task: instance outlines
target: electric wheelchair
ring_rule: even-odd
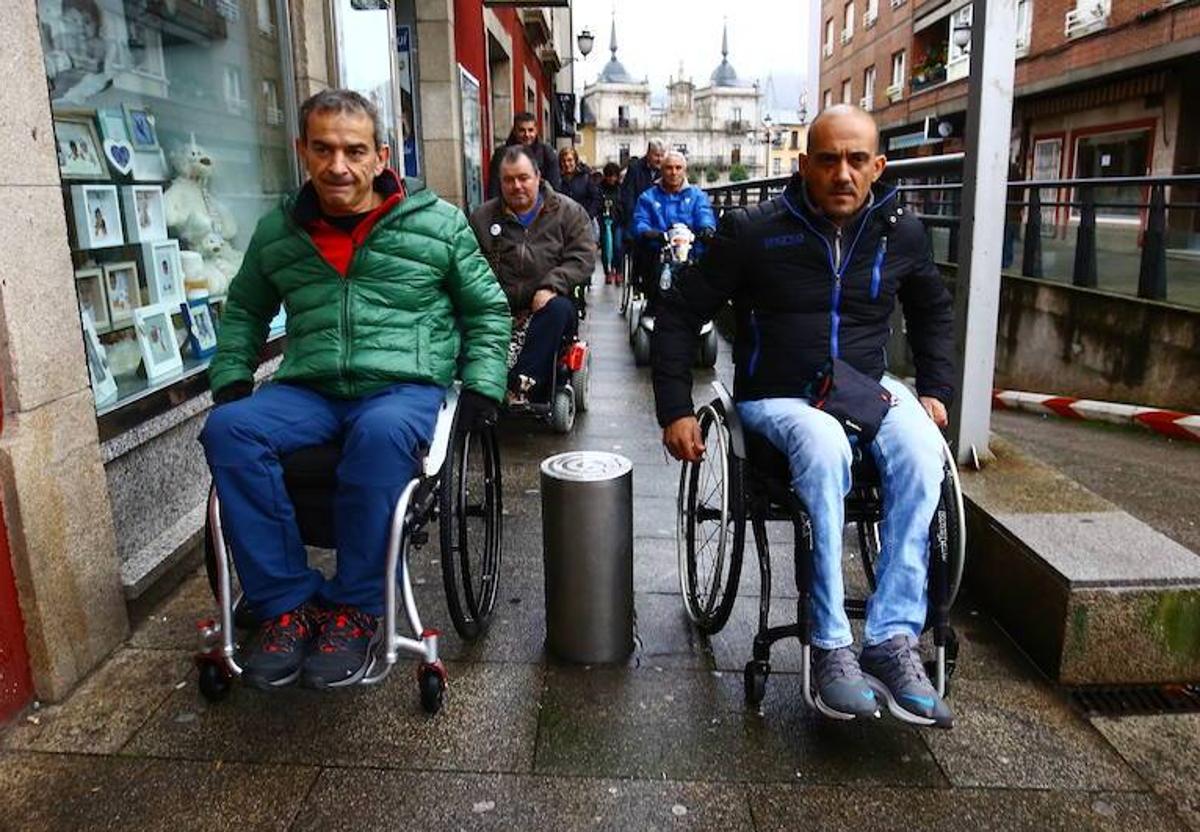
[[[550,394],[545,401],[531,400],[507,407],[505,412],[515,415],[527,415],[549,423],[554,431],[561,434],[570,433],[574,426],[576,415],[587,411],[590,397],[591,350],[586,341],[582,339],[577,329],[556,354],[551,371]],[[586,297],[587,287],[581,285],[574,288],[571,298],[580,322],[586,319],[587,312]]]
[[[707,453],[698,463],[683,463],[678,491],[677,540],[681,594],[688,619],[706,636],[720,632],[728,619],[735,601],[741,571],[747,520],[752,524],[761,581],[758,630],[743,675],[745,702],[756,707],[763,699],[771,669],[770,650],[777,641],[795,636],[801,643],[803,696],[807,706],[835,720],[854,717],[825,707],[813,691],[810,636],[813,533],[808,511],[792,489],[787,456],[761,435],[743,428],[729,390],[719,381],[713,381],[716,397],[696,412]],[[948,616],[960,585],[965,559],[965,522],[957,468],[948,447],[943,443],[943,478],[940,500],[931,524],[926,630],[932,630],[935,657],[925,668],[940,696],[946,696],[958,653],[958,640]],[[880,525],[883,507],[879,474],[871,452],[854,447],[851,490],[845,501],[846,522],[856,527],[862,565],[871,591],[875,589],[874,566],[880,551]],[[798,595],[796,623],[782,626],[769,626],[772,575],[767,522],[791,522],[794,532],[795,576]],[[866,599],[846,597],[845,606],[849,618],[865,618]],[[893,708],[892,715],[911,724],[928,725],[933,721]],[[883,684],[868,676],[867,681],[880,692]]]
[[[474,640],[486,631],[496,604],[502,552],[502,481],[497,438],[493,426],[461,426],[457,417],[460,382],[448,389],[437,418],[433,437],[416,475],[403,490],[394,508],[386,557],[385,612],[372,649],[372,658],[361,684],[382,682],[404,652],[420,658],[417,675],[421,704],[428,713],[436,713],[444,702],[447,674],[438,654],[438,630],[423,625],[416,605],[409,565],[410,550],[429,542],[428,525],[437,521],[442,575],[449,614],[458,633],[466,640]],[[201,693],[211,702],[227,697],[233,679],[241,674],[236,629],[249,630],[258,624],[243,597],[235,590],[233,561],[223,533],[219,498],[214,487],[210,489],[205,534],[205,558],[209,581],[218,606],[218,618],[198,622],[203,646],[196,658]],[[334,443],[300,449],[282,459],[286,489],[293,503],[302,539],[307,546],[331,549],[335,547],[333,507],[340,447]],[[413,638],[399,634],[397,616],[401,603]]]

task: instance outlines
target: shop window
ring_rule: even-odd
[[[89,371],[98,411],[103,415],[187,379],[197,380],[180,388],[183,396],[205,389],[199,378],[215,349],[226,292],[258,219],[296,185],[291,126],[285,124],[279,89],[292,68],[278,41],[261,38],[258,15],[241,15],[238,2],[131,0],[71,0],[39,3],[39,25],[51,103],[75,281]],[[283,315],[271,323],[274,336],[283,333]],[[180,400],[174,391],[161,400]]]

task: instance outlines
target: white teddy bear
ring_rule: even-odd
[[[230,244],[238,232],[237,222],[231,211],[213,195],[210,186],[214,165],[211,156],[197,143],[193,134],[190,141],[170,154],[176,177],[164,194],[166,223],[190,249],[202,253],[209,278],[209,292],[213,295],[221,295],[240,266],[243,254]]]

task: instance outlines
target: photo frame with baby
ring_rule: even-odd
[[[142,294],[137,263],[133,261],[104,263],[102,268],[104,277],[104,290],[108,308],[109,326],[114,329],[127,326],[132,323],[134,310],[143,304]]]
[[[118,396],[118,388],[108,360],[106,351],[99,338],[94,320],[89,310],[81,310],[81,318],[86,360],[97,410],[115,401]]]
[[[150,303],[165,304],[173,308],[185,299],[182,268],[178,241],[173,239],[155,242],[143,243],[142,248]]]
[[[98,331],[105,331],[109,328],[110,322],[109,312],[103,272],[101,268],[96,267],[77,270],[75,274],[76,290],[80,311],[88,313]]]
[[[189,347],[194,358],[199,359],[207,359],[215,353],[217,345],[217,327],[207,297],[192,299],[180,304],[180,307],[187,330]]]
[[[91,111],[59,111],[54,114],[54,127],[59,168],[64,180],[91,179],[105,180],[109,178],[107,167]]]
[[[121,187],[121,201],[130,242],[138,243],[166,241],[168,237],[163,191],[161,186],[141,185]]]
[[[152,383],[182,372],[182,359],[171,315],[174,305],[153,304],[134,310],[134,326],[148,382]]]
[[[119,246],[125,242],[122,226],[117,187],[110,185],[76,185],[71,187],[72,206],[77,250],[87,250]]]

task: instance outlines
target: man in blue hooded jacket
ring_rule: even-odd
[[[716,222],[709,198],[702,190],[688,183],[686,158],[679,151],[670,151],[665,155],[661,164],[661,178],[659,182],[642,193],[636,204],[632,224],[635,240],[647,257],[651,258],[661,245],[663,236],[676,222],[686,225],[698,239],[694,246],[694,253],[697,260],[704,251],[703,240],[715,230]],[[655,279],[643,277],[645,285],[641,288],[652,304],[657,296],[657,283]]]

